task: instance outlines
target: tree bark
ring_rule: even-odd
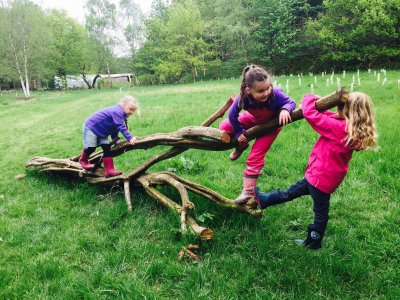
[[[109,87],[111,90],[112,86],[111,74],[110,71],[109,62],[107,59],[106,63],[107,67],[107,72],[109,80]]]
[[[21,84],[22,89],[24,94],[25,99],[28,100],[30,97],[30,95],[26,89],[20,66],[18,57],[17,50],[13,42],[13,39],[10,33],[9,36],[10,43],[13,53],[14,60],[16,68]]]
[[[25,80],[25,90],[26,92],[25,97],[26,99],[30,99],[31,98],[30,91],[30,87],[28,71],[28,57],[26,46],[26,41],[24,36],[23,50],[24,62]]]

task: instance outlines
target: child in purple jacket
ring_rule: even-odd
[[[311,195],[313,200],[314,222],[308,226],[308,234],[306,240],[297,240],[296,242],[302,244],[311,249],[321,249],[321,244],[328,221],[330,194],[334,192],[343,180],[348,170],[348,165],[354,151],[365,150],[376,147],[377,137],[374,114],[372,110],[372,104],[370,99],[366,94],[355,92],[349,94],[349,99],[337,108],[337,114],[329,111],[319,112],[315,106],[315,101],[320,97],[313,95],[305,95],[302,102],[303,117],[320,136],[313,148],[305,172],[305,177],[291,186],[286,191],[277,190],[267,193],[260,192],[256,186],[255,191],[256,199],[260,208],[264,209],[270,206],[290,201],[304,195]]]
[[[279,117],[279,125],[286,125],[291,121],[290,114],[296,107],[295,102],[285,95],[281,89],[277,87],[273,87],[271,83],[271,77],[261,66],[251,65],[244,68],[242,75],[242,80],[240,92],[240,96],[236,97],[228,113],[228,119],[221,122],[219,128],[234,136],[238,142],[238,146],[230,155],[230,160],[236,160],[248,146],[248,141],[244,133],[249,128],[266,122],[276,117]],[[254,188],[265,164],[265,157],[271,146],[281,129],[281,127],[272,132],[256,139],[247,158],[244,172],[242,193],[235,200],[235,204],[244,204],[250,199],[254,197]],[[244,112],[239,114],[240,110],[245,110]]]
[[[133,96],[125,96],[115,106],[107,107],[96,112],[89,117],[85,122],[83,128],[83,139],[84,147],[79,162],[84,169],[90,170],[95,166],[89,163],[89,157],[95,150],[97,146],[101,146],[103,150],[103,156],[102,160],[106,177],[121,175],[122,173],[114,169],[113,159],[111,155],[111,146],[107,137],[110,135],[112,139],[118,139],[118,133],[121,133],[131,145],[134,145],[136,140],[128,130],[126,124],[126,119],[134,113],[139,107],[138,101]]]

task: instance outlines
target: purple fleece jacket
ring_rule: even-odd
[[[287,110],[290,114],[295,108],[297,104],[289,97],[278,87],[273,87],[273,93],[271,94],[266,102],[260,103],[256,102],[250,94],[245,101],[241,101],[241,97],[239,96],[235,99],[229,110],[228,114],[229,120],[234,130],[235,137],[236,139],[242,134],[247,130],[240,124],[238,119],[239,113],[242,109],[246,110],[257,109],[266,109],[273,112],[276,112],[276,116],[278,116],[279,112],[283,109]]]
[[[107,138],[110,134],[113,139],[117,137],[119,131],[128,141],[133,138],[132,134],[128,130],[125,123],[125,120],[128,116],[124,111],[122,107],[118,104],[111,107],[107,107],[98,111],[93,114],[85,121],[85,125],[97,135],[102,138]]]

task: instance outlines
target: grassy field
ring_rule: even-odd
[[[354,90],[366,92],[374,101],[378,126],[380,150],[376,152],[360,152],[354,154],[347,177],[332,197],[330,217],[323,248],[316,252],[294,245],[294,239],[304,237],[306,227],[312,220],[312,199],[308,197],[268,209],[260,221],[240,213],[225,210],[196,195],[189,195],[196,206],[195,219],[215,231],[214,239],[202,242],[193,236],[179,236],[179,219],[140,190],[133,192],[133,213],[127,212],[122,189],[108,189],[57,176],[32,172],[22,179],[15,179],[16,175],[25,173],[25,163],[35,156],[65,158],[78,154],[81,149],[81,127],[84,120],[95,110],[112,105],[128,92],[125,88],[109,90],[51,92],[36,92],[30,101],[21,100],[19,95],[4,93],[0,95],[0,286],[0,299],[299,299],[400,299],[400,258],[399,161],[400,71],[388,71],[382,87],[383,72],[379,83],[373,71],[360,73],[361,86],[358,86],[356,73],[334,75],[332,86],[329,76],[303,76],[301,86],[297,76],[277,77],[276,82],[285,90],[289,79],[289,95],[299,104],[303,95],[310,92],[312,83],[315,94],[326,95],[337,89],[337,76],[348,89],[355,75]],[[239,78],[192,84],[135,88],[129,91],[141,101],[141,116],[129,119],[130,131],[139,136],[162,132],[170,132],[185,126],[199,124],[218,108],[232,94],[239,90]],[[249,149],[235,162],[229,161],[228,152],[205,152],[190,150],[178,156],[156,165],[149,171],[175,169],[178,175],[209,187],[230,198],[234,198],[241,192],[242,174]],[[304,120],[286,126],[271,148],[263,174],[258,182],[261,189],[285,188],[302,177],[310,151],[318,136]],[[153,149],[131,151],[115,159],[117,169],[128,171],[150,156],[168,148],[157,147]],[[178,260],[179,250],[189,243],[199,244],[200,261]],[[173,189],[161,188],[171,198],[177,195]]]

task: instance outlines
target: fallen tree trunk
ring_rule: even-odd
[[[221,195],[214,191],[196,183],[186,180],[172,173],[161,172],[146,174],[145,172],[152,166],[161,161],[178,155],[191,148],[212,151],[222,151],[234,148],[237,144],[237,140],[231,140],[228,134],[218,129],[209,127],[214,121],[223,116],[234,100],[230,98],[222,107],[199,126],[191,126],[182,128],[172,133],[160,133],[138,138],[135,145],[131,145],[127,142],[123,142],[111,149],[112,155],[117,156],[129,151],[137,149],[145,149],[160,145],[168,145],[174,147],[150,158],[142,163],[133,170],[122,175],[108,178],[104,177],[104,170],[100,166],[89,172],[84,170],[78,162],[79,156],[69,159],[53,159],[42,157],[33,158],[25,167],[39,170],[53,172],[82,178],[92,184],[111,185],[123,185],[128,209],[132,210],[130,186],[134,185],[144,188],[148,194],[160,203],[180,215],[181,232],[187,232],[187,224],[199,236],[204,239],[210,239],[213,235],[212,230],[199,226],[191,215],[194,205],[189,201],[188,190],[209,200],[220,206],[246,213],[256,218],[262,218],[262,211],[258,209],[254,199],[249,201],[246,205],[235,205],[233,201]],[[343,88],[318,100],[315,105],[320,112],[336,106],[346,101],[348,92]],[[264,135],[280,127],[277,118],[266,123],[246,130],[245,135],[250,140]],[[177,189],[180,195],[182,206],[161,193],[154,187],[163,184],[171,185]],[[292,122],[302,119],[303,115],[301,108],[291,112]],[[99,165],[103,152],[99,152],[90,157],[90,162]]]

